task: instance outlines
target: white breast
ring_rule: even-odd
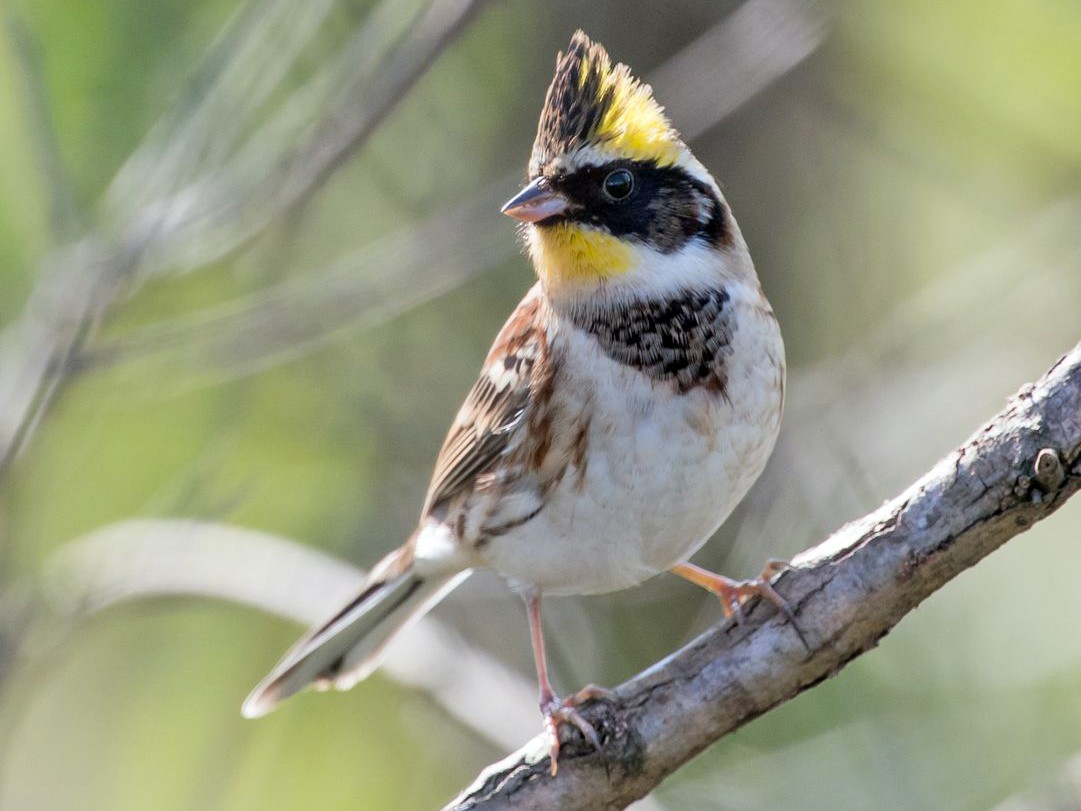
[[[557,394],[568,423],[557,430],[571,430],[573,421],[589,414],[588,453],[584,471],[572,467],[547,494],[547,504],[533,520],[491,542],[483,552],[483,562],[520,586],[538,586],[547,593],[581,594],[605,592],[632,586],[690,557],[731,513],[764,468],[779,430],[783,394],[784,354],[778,326],[757,288],[735,283],[728,290],[737,321],[727,362],[727,400],[700,388],[681,394],[606,356],[590,335],[568,326],[558,336],[564,343],[564,368]]]

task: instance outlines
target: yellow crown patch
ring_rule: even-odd
[[[662,166],[677,163],[684,148],[676,132],[653,97],[651,88],[635,79],[624,64],[613,64],[605,49],[579,30],[573,36],[567,53],[559,55],[555,75],[548,90],[530,163],[530,175],[535,176],[555,157],[568,154],[584,147],[592,147],[610,157],[653,162]]]

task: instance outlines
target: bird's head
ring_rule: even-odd
[[[529,184],[503,207],[503,212],[525,223],[525,238],[538,274],[549,294],[588,294],[600,288],[643,287],[653,289],[690,283],[704,265],[717,266],[717,254],[743,244],[716,182],[685,145],[653,97],[651,88],[635,79],[624,64],[613,64],[605,49],[578,30],[572,38],[567,52],[558,56],[555,75],[548,90],[529,165]]]

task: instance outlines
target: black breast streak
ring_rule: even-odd
[[[599,309],[575,317],[577,324],[593,335],[604,352],[615,361],[637,369],[655,381],[673,384],[682,393],[700,387],[716,392],[727,399],[726,358],[731,355],[735,325],[727,292],[723,289],[695,290],[663,301],[643,301],[624,306]]]

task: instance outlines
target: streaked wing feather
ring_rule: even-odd
[[[480,375],[463,404],[438,456],[425,507],[425,513],[462,491],[471,487],[478,477],[490,471],[514,442],[527,417],[535,378],[534,366],[544,351],[545,338],[540,317],[539,296],[532,294],[524,299],[497,336]]]

